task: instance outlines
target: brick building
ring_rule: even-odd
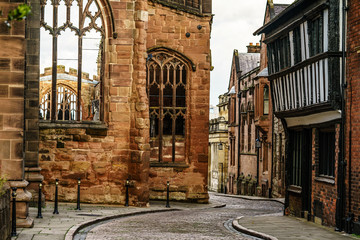
[[[27,216],[27,207],[40,182],[44,179],[44,192],[48,200],[53,199],[55,179],[59,179],[59,201],[76,201],[76,179],[82,178],[81,201],[103,203],[125,203],[125,181],[130,180],[130,205],[147,206],[150,199],[165,199],[166,181],[170,181],[170,197],[177,200],[208,202],[207,185],[210,67],[211,0],[199,1],[141,0],[113,1],[80,1],[78,5],[70,1],[28,1],[32,8],[32,13],[25,22],[14,22],[11,29],[6,27],[3,20],[0,24],[0,43],[3,49],[0,54],[0,139],[1,145],[0,164],[1,174],[6,175],[11,186],[18,186],[18,225],[31,226],[33,221]],[[74,99],[67,105],[73,111],[72,118],[60,113],[58,95],[60,80],[58,65],[64,65],[65,69],[74,68],[77,72],[77,85],[72,94],[64,90],[62,99]],[[39,120],[40,70],[43,60],[48,58],[44,64],[52,63],[50,99],[47,106],[49,118]],[[86,103],[83,96],[87,94],[86,84],[82,84],[83,71],[98,76],[99,91]],[[5,13],[19,4],[5,1],[0,6]],[[73,16],[73,12],[83,12],[77,16]],[[99,112],[96,118],[94,108]],[[67,50],[67,44],[73,48]]]
[[[284,161],[285,147],[285,135],[281,121],[273,114],[273,105],[270,88],[270,83],[268,80],[268,70],[267,47],[263,41],[265,37],[263,34],[261,37],[260,64],[259,74],[254,78],[255,90],[254,94],[255,98],[255,122],[256,130],[255,137],[257,140],[256,148],[257,158],[257,168],[258,188],[257,194],[268,197],[284,197],[285,167]],[[271,4],[268,0],[264,17],[264,24],[265,24],[282,12],[288,5],[284,4]]]
[[[241,182],[240,178],[241,172],[247,176],[256,177],[256,171],[255,135],[254,110],[254,77],[258,74],[260,60],[259,45],[250,44],[248,47],[248,53],[240,53],[236,50],[234,50],[229,84],[229,119],[228,117],[229,125],[228,129],[229,139],[228,181],[227,186],[228,192],[232,194],[240,194],[240,186]]]
[[[353,221],[356,221],[358,227],[360,217],[359,200],[359,160],[358,156],[360,148],[359,147],[359,118],[360,116],[357,109],[359,105],[358,92],[359,94],[360,74],[359,68],[360,62],[360,55],[359,32],[360,28],[359,15],[360,3],[356,1],[345,1],[346,5],[348,8],[347,15],[347,19],[346,64],[346,79],[347,83],[346,96],[346,118],[345,145],[345,160],[347,164],[344,170],[346,189],[346,199],[344,205],[344,211],[342,217],[346,217],[353,214]],[[360,234],[359,229],[354,233]]]
[[[340,75],[344,70],[341,63],[344,38],[341,1],[324,1],[320,0],[314,1],[299,0],[292,4],[258,30],[256,34],[264,33],[266,37],[262,40],[267,44],[268,70],[274,113],[283,124],[285,131],[285,161],[286,173],[285,184],[285,212],[319,222],[325,225],[336,226],[341,230],[344,214],[344,164],[342,144],[343,128],[341,111],[342,95],[341,86],[345,79]]]

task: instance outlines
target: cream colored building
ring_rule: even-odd
[[[210,191],[221,192],[225,192],[225,179],[227,179],[228,153],[228,97],[227,93],[219,96],[219,104],[213,110],[213,114],[210,114],[211,118],[210,120],[209,135],[209,158],[208,187]]]

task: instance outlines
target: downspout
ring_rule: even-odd
[[[271,117],[272,115],[272,124],[271,128],[272,134],[272,139],[271,144],[272,142],[271,149],[272,147],[271,152],[271,166],[270,181],[269,198],[272,198],[273,179],[273,167],[274,163],[273,165],[274,159],[274,144],[273,146],[274,140],[274,116],[272,113]]]
[[[260,186],[259,185],[259,152],[260,148],[257,148],[257,176],[256,187]],[[256,139],[259,139],[259,130],[257,127],[256,132]]]
[[[342,57],[342,87],[343,85],[342,94],[342,99],[343,103],[342,110],[344,113],[342,120],[343,128],[344,128],[346,123],[345,102],[345,92],[347,87],[346,74],[346,33],[346,27],[347,21],[346,17],[348,8],[347,0],[343,0],[342,3],[342,12],[343,10],[342,17]],[[348,224],[348,233],[352,233],[352,227],[351,227],[354,216],[351,210],[352,200],[351,196],[352,190],[352,183],[351,179],[352,175],[351,169],[352,165],[352,159],[351,155],[352,147],[352,129],[351,131],[352,125],[351,115],[352,101],[352,93],[350,96],[349,117],[350,115],[349,124],[349,147],[348,180],[348,216],[347,220]],[[345,175],[343,181],[344,187],[343,192],[344,190],[344,197],[346,192],[345,185]],[[343,156],[345,149],[345,140],[343,141]],[[346,206],[345,199],[344,202],[344,211],[345,213]],[[345,174],[345,168],[343,173]]]
[[[344,100],[345,94],[346,85],[345,72],[345,59],[346,55],[345,48],[346,44],[345,43],[346,38],[345,37],[346,25],[345,27],[346,17],[346,11],[345,0],[343,0],[342,3],[342,51],[341,68],[342,72],[341,73],[341,97],[340,95],[341,101],[341,121],[339,138],[339,150],[340,150],[338,162],[338,202],[336,208],[336,230],[341,232],[344,228],[344,217],[346,201],[345,197],[345,171],[346,163],[344,159],[344,154],[345,146],[344,140],[345,112],[345,98]]]
[[[240,168],[241,170],[240,163],[240,144],[241,128],[240,130],[241,123],[240,125],[241,119],[241,107],[240,109],[241,103],[241,99],[240,84],[240,77],[238,80],[238,95],[237,93],[238,101],[238,145],[237,143],[238,149],[238,153],[237,176],[237,194],[240,195],[239,181],[240,177]]]

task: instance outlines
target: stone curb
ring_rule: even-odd
[[[244,217],[238,217],[237,219],[233,220],[232,225],[236,230],[251,236],[257,237],[266,240],[278,240],[277,238],[266,234],[249,229],[244,227],[238,223],[238,220]]]
[[[182,209],[178,209],[175,208],[171,209],[165,209],[153,210],[134,212],[130,213],[126,213],[114,215],[103,217],[101,217],[84,222],[75,225],[69,229],[64,238],[64,240],[73,240],[73,238],[78,232],[84,228],[97,223],[109,220],[126,217],[140,215],[144,214],[155,213],[175,211],[179,211]]]
[[[80,231],[85,228],[91,225],[101,222],[114,219],[132,216],[154,213],[166,212],[177,211],[182,211],[185,209],[175,208],[171,208],[173,209],[168,209],[148,210],[142,211],[129,213],[125,213],[119,214],[103,217],[101,217],[83,222],[76,225],[75,225],[69,229],[64,238],[64,240],[73,240],[74,236]],[[226,204],[220,204],[216,203],[209,207],[210,208],[221,208],[226,206]]]
[[[284,205],[284,201],[283,203],[281,200],[273,198],[265,198],[252,196],[240,195],[234,195],[218,193],[212,193],[216,196],[226,197],[233,198],[238,198],[246,200],[259,201],[272,201],[280,203]]]

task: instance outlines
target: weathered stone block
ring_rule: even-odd
[[[91,163],[86,161],[75,161],[74,163],[73,161],[72,167],[72,171],[75,172],[83,173],[89,171],[91,167]]]

